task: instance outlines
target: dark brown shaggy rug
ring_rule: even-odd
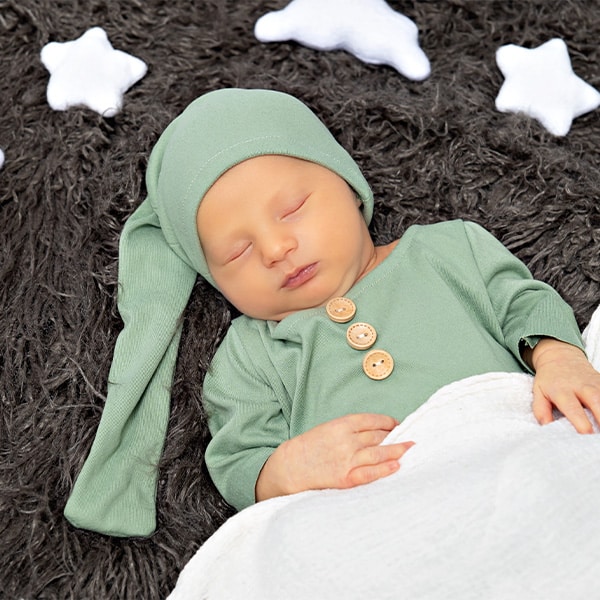
[[[509,42],[532,48],[556,36],[566,40],[575,73],[600,89],[600,4],[599,0],[439,1],[394,0],[389,4],[418,23],[421,43],[433,66],[430,78],[420,83],[408,81],[390,67],[366,65],[346,52],[317,52],[294,43],[260,44],[253,35],[253,24],[264,12],[285,6],[287,0],[85,0],[0,0],[0,145],[7,157],[0,174],[0,411],[0,597],[12,599],[164,598],[174,585],[179,571],[200,545],[232,512],[215,491],[202,462],[208,434],[200,402],[203,373],[232,315],[227,305],[209,286],[199,281],[189,308],[173,392],[170,430],[160,470],[157,533],[149,539],[116,539],[72,528],[62,517],[63,506],[91,444],[100,417],[113,346],[121,324],[116,308],[117,245],[123,222],[144,197],[144,171],[150,149],[168,122],[199,94],[225,86],[274,88],[295,94],[315,110],[358,161],[374,188],[377,206],[372,231],[379,243],[398,238],[409,225],[459,217],[476,221],[490,229],[529,265],[534,275],[554,285],[573,306],[583,326],[600,300],[600,110],[576,119],[568,136],[555,138],[529,117],[497,113],[493,103],[503,79],[495,63],[496,48]],[[141,58],[150,66],[147,75],[126,94],[122,112],[106,119],[86,108],[53,112],[44,98],[48,75],[38,55],[48,41],[71,41],[96,24],[105,29],[113,46]]]

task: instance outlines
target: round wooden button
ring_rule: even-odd
[[[360,323],[355,323],[349,326],[346,333],[348,344],[353,348],[357,350],[365,350],[373,346],[377,338],[376,330],[370,324],[359,322]]]
[[[338,323],[345,323],[351,320],[354,316],[356,312],[356,307],[353,301],[345,297],[336,297],[329,301],[326,306],[326,312],[331,320]]]
[[[369,378],[376,380],[381,380],[387,378],[392,373],[394,366],[394,362],[392,356],[386,351],[377,349],[368,352],[363,361],[363,369]]]

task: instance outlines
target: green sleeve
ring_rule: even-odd
[[[490,233],[476,224],[465,222],[465,230],[477,265],[504,336],[506,346],[521,363],[526,370],[531,371],[521,357],[521,349],[523,342],[534,348],[541,337],[551,337],[575,345],[583,350],[583,344],[580,332],[571,308],[551,286],[533,278],[527,267]]]
[[[223,497],[238,510],[255,503],[255,484],[261,469],[268,458],[281,443],[289,438],[289,425],[283,413],[277,394],[269,380],[274,377],[267,371],[271,363],[259,340],[244,337],[244,342],[235,327],[231,327],[216,354],[204,381],[203,400],[207,413],[212,439],[207,448],[206,461],[210,475]]]

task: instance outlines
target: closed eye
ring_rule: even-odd
[[[284,213],[282,217],[282,219],[295,215],[305,204],[308,197],[303,197],[303,198],[292,205],[291,207],[284,211]]]
[[[236,249],[233,252],[228,258],[226,262],[230,263],[240,258],[246,254],[250,249],[252,245],[253,244],[249,243]]]

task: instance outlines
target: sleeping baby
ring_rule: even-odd
[[[533,278],[525,265],[479,225],[458,220],[408,228],[401,238],[385,245],[375,245],[368,229],[374,206],[373,192],[352,158],[308,107],[288,94],[265,90],[222,89],[201,96],[168,126],[151,153],[147,173],[148,196],[127,221],[120,241],[118,306],[125,325],[117,341],[109,379],[108,396],[96,438],[64,511],[74,525],[114,535],[150,535],[155,528],[156,465],[166,436],[170,391],[181,330],[181,318],[198,274],[213,284],[239,312],[219,347],[203,382],[203,400],[212,437],[204,455],[211,477],[224,498],[238,510],[261,500],[311,489],[346,488],[368,483],[397,471],[412,442],[380,444],[391,430],[442,386],[462,378],[493,371],[535,373],[533,411],[540,424],[550,423],[555,408],[564,414],[581,434],[593,431],[588,415],[600,421],[600,375],[587,360],[572,310],[551,287]]]

